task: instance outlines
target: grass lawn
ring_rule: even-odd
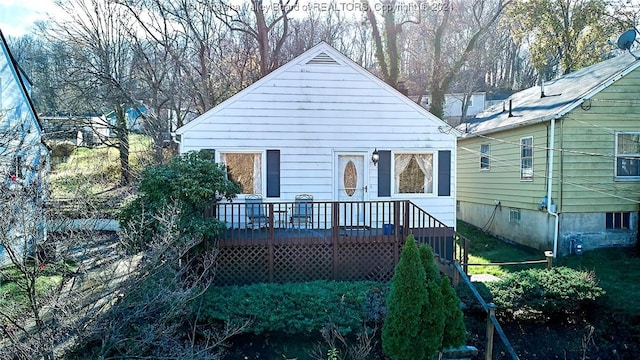
[[[573,255],[560,258],[554,260],[554,266],[565,266],[580,270],[593,271],[599,280],[599,284],[607,293],[605,297],[607,304],[612,310],[632,314],[640,314],[640,260],[640,254],[636,248],[609,248],[585,252],[581,255]],[[505,262],[533,260],[541,260],[545,258],[542,251],[518,245],[510,244],[493,237],[470,225],[463,222],[458,222],[458,231],[471,241],[469,263]],[[469,274],[492,274],[499,277],[508,273],[532,267],[545,267],[546,263],[541,265],[493,266],[469,266]]]
[[[55,165],[50,175],[50,181],[53,198],[63,198],[94,195],[118,185],[120,179],[119,154],[116,148],[104,146],[93,148],[78,148],[73,152],[70,162]],[[150,157],[149,153],[152,146],[152,141],[150,137],[137,134],[130,134],[129,144],[130,146],[129,159],[132,172],[135,173],[148,163]]]
[[[118,149],[110,147],[100,146],[95,148],[76,148],[68,162],[55,165],[49,177],[52,204],[50,216],[55,217],[82,218],[113,218],[120,204],[131,195],[131,186],[120,186],[121,174]],[[132,179],[135,179],[143,167],[149,164],[151,157],[152,141],[150,137],[137,134],[131,134],[129,139],[130,143],[129,162]]]
[[[637,249],[631,248],[610,248],[585,252],[581,255],[575,255],[562,258],[557,260],[556,264],[560,266],[565,266],[577,269],[594,271],[599,280],[599,284],[607,293],[606,297],[608,306],[615,310],[631,314],[640,314],[640,254]]]
[[[10,266],[3,268],[0,272],[0,308],[6,306],[10,307],[13,311],[24,311],[29,303],[27,294],[24,290],[24,286],[21,286],[26,280],[24,275],[14,267]],[[37,295],[43,297],[60,284],[64,273],[73,271],[78,267],[73,263],[67,263],[65,264],[47,264],[41,271],[34,265],[28,264],[30,271],[37,275],[35,286]]]
[[[480,264],[545,260],[544,252],[539,250],[515,244],[510,244],[488,234],[473,226],[458,220],[457,227],[457,231],[461,233],[470,240],[469,259],[469,264]],[[477,265],[469,266],[468,271],[470,275],[475,274],[491,274],[499,277],[511,272],[517,271],[533,267],[544,268],[547,264],[531,264],[529,265]]]

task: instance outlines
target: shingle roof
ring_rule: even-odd
[[[467,136],[483,133],[489,133],[557,118],[565,114],[581,104],[585,99],[589,98],[639,66],[640,64],[631,54],[625,53],[615,57],[581,69],[558,78],[544,83],[544,97],[541,97],[541,86],[535,86],[513,94],[501,104],[496,105],[478,114],[473,118],[459,125],[457,129]],[[513,116],[509,117],[509,102]]]

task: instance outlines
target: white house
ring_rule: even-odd
[[[311,194],[315,201],[359,201],[410,200],[448,226],[455,227],[456,169],[456,139],[459,133],[419,105],[379,79],[327,44],[320,43],[227,100],[178,129],[175,134],[181,153],[208,148],[214,152],[216,161],[226,164],[232,176],[242,184],[244,194],[261,194],[266,201],[292,201],[297,194]],[[380,158],[373,162],[373,153]]]
[[[463,113],[463,102],[466,101],[468,105],[465,115],[466,118],[470,118],[481,112],[485,109],[486,99],[486,92],[475,92],[473,93],[453,93],[445,94],[445,102],[443,110],[445,119],[452,125],[459,124],[463,119],[461,118]],[[426,108],[429,109],[430,96],[427,94],[422,97],[421,105]]]
[[[0,30],[0,174],[2,178],[0,210],[0,242],[0,265],[5,265],[8,261],[7,252],[12,251],[19,258],[26,256],[27,245],[44,239],[46,235],[42,213],[42,185],[48,166],[49,151],[42,141],[42,128],[32,102],[29,96],[30,85],[27,78],[21,72],[10,52],[5,39]]]

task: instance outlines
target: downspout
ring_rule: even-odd
[[[555,117],[550,120],[550,124],[548,161],[547,184],[547,210],[548,214],[555,217],[554,233],[553,246],[553,258],[557,257],[558,242],[558,238],[559,218],[558,213],[552,210],[551,200],[553,173],[553,158],[554,154],[555,134],[555,123],[556,119]]]
[[[181,147],[182,146],[181,141],[181,136],[180,134],[180,139],[178,139],[178,134],[175,133],[175,132],[171,132],[173,133],[170,133],[172,142],[173,142],[178,145],[179,149],[179,153],[182,150]]]

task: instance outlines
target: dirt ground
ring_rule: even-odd
[[[622,318],[613,314],[607,314],[605,309],[599,306],[593,309],[592,313],[572,322],[551,320],[547,322],[519,321],[501,321],[501,326],[519,358],[523,360],[542,359],[581,360],[640,360],[640,316]],[[235,339],[224,359],[237,360],[264,359],[273,360],[301,360],[324,359],[311,353],[319,347],[320,353],[326,355],[327,346],[320,335],[308,337],[290,336],[283,334],[273,334],[269,336],[258,336],[244,335]],[[478,354],[470,360],[485,360],[486,340],[486,315],[477,307],[469,307],[465,312],[465,322],[469,336],[467,344],[478,348]],[[494,335],[493,360],[512,359],[497,332]],[[370,356],[368,360],[388,359],[382,354],[380,332],[378,328]]]

